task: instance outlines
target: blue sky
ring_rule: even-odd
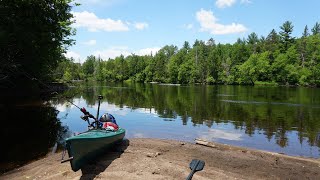
[[[77,62],[83,62],[87,56],[92,55],[99,56],[104,59],[113,58],[122,54],[126,56],[132,53],[139,55],[154,53],[162,47],[166,45],[175,45],[180,48],[186,40],[192,45],[196,39],[206,41],[212,37],[218,43],[233,43],[239,38],[247,37],[250,33],[254,32],[261,36],[267,36],[272,29],[280,32],[280,27],[286,20],[291,21],[294,26],[293,36],[300,37],[306,24],[311,29],[316,22],[320,22],[320,15],[319,10],[320,4],[320,0],[156,0],[75,0],[82,5],[73,8],[71,12],[75,15],[73,27],[76,28],[76,35],[72,37],[77,43],[69,48],[66,56],[75,58]]]

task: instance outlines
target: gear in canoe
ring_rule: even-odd
[[[66,150],[68,153],[69,158],[65,159],[64,160],[65,152],[62,155],[62,159],[61,163],[70,161],[71,167],[73,171],[77,171],[83,167],[87,162],[96,158],[103,153],[107,149],[113,146],[117,143],[122,141],[125,135],[125,129],[119,127],[115,119],[111,114],[105,113],[98,119],[99,116],[100,102],[102,98],[101,94],[98,98],[99,100],[97,116],[95,117],[91,114],[84,108],[79,108],[84,115],[80,117],[88,123],[88,130],[77,135],[70,137],[66,139]],[[89,118],[93,119],[94,121],[90,123]]]

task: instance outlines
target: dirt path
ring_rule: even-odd
[[[130,139],[120,147],[124,151],[118,150],[109,151],[97,161],[88,164],[83,169],[76,172],[72,171],[69,163],[60,164],[61,153],[50,155],[43,159],[34,162],[0,176],[0,179],[60,179],[58,180],[67,179],[138,179],[185,179],[190,172],[189,165],[192,159],[200,159],[205,161],[205,165],[204,170],[195,173],[193,180],[210,179],[307,179],[320,179],[320,159],[315,159],[301,158],[266,152],[242,148],[215,143],[215,148],[194,144],[169,140],[149,139]]]

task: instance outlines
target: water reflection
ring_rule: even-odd
[[[230,130],[213,129],[209,129],[206,133],[202,133],[200,137],[201,139],[205,139],[211,141],[216,141],[218,139],[222,139],[235,141],[239,141],[243,140],[242,138],[242,134],[234,131],[229,132]]]
[[[38,100],[31,100],[20,102],[12,102],[11,100],[7,101],[2,101],[0,111],[2,122],[0,127],[1,147],[0,169],[2,173],[31,161],[39,158],[47,154],[49,149],[54,146],[58,142],[62,142],[65,136],[68,132],[68,127],[63,127],[59,119],[57,119],[58,111],[49,104],[44,101]]]
[[[67,92],[66,95],[73,96],[73,101],[81,107],[88,107],[94,114],[97,108],[96,97],[101,93],[104,97],[101,109],[117,115],[121,119],[121,123],[128,131],[128,136],[135,137],[150,137],[176,139],[191,141],[200,136],[207,137],[207,139],[225,143],[281,152],[288,154],[319,157],[319,153],[320,111],[320,89],[275,87],[220,86],[169,86],[153,84],[143,84],[129,83],[113,84],[109,83],[97,85],[87,85],[83,84]],[[79,117],[81,113],[69,106],[67,123],[71,130],[80,131],[85,130],[86,126],[80,123]],[[67,114],[59,113],[61,117]]]
[[[3,172],[46,155],[56,143],[63,144],[65,138],[76,132],[82,132],[87,130],[87,123],[80,119],[81,112],[74,106],[66,102],[65,97],[72,97],[68,99],[80,107],[84,107],[94,115],[97,110],[97,98],[100,94],[104,96],[100,114],[107,112],[115,116],[119,125],[127,130],[126,137],[149,138],[161,138],[181,140],[193,142],[195,138],[203,138],[211,141],[260,149],[294,155],[314,157],[320,157],[320,89],[273,87],[221,86],[170,86],[153,84],[117,83],[102,84],[78,84],[58,97],[48,101],[33,99],[21,101],[10,99],[1,99],[0,108],[2,123],[0,129],[1,144],[0,153],[0,170]]]

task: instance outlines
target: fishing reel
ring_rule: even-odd
[[[102,125],[98,120],[100,105],[100,100],[103,99],[103,96],[101,95],[98,96],[99,102],[97,116],[98,117],[95,117],[91,114],[83,107],[82,108],[78,107],[80,110],[84,115],[80,116],[81,119],[85,121],[87,121],[88,125],[88,129],[90,129],[88,130],[96,128],[97,129],[101,127]],[[90,123],[89,118],[92,118],[94,121]]]
[[[89,118],[91,117],[88,115],[84,115],[80,116],[80,118],[88,123],[88,129],[94,129],[96,121],[94,121],[90,123]]]
[[[89,120],[89,116],[87,115],[81,115],[80,118],[85,121],[88,121]]]

